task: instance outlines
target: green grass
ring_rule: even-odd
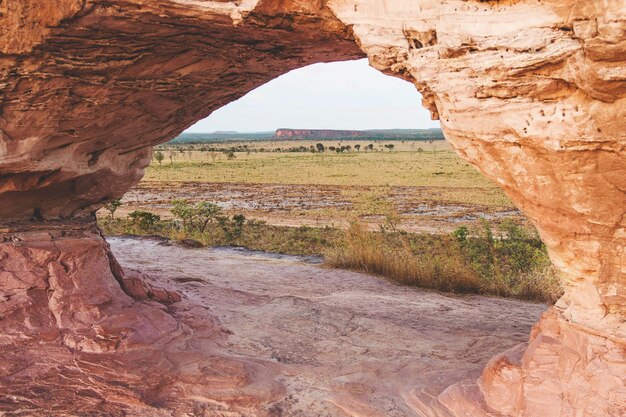
[[[233,160],[222,159],[214,163],[206,161],[184,161],[151,166],[146,173],[145,181],[186,181],[285,184],[345,185],[388,186],[484,187],[495,187],[477,171],[462,161],[452,152],[443,151],[438,153],[384,152],[371,153],[357,152],[338,154],[282,153],[259,153],[241,156]]]
[[[184,155],[171,162],[167,161],[160,165],[152,164],[147,170],[144,183],[168,181],[173,182],[237,183],[250,184],[282,184],[387,187],[421,187],[429,190],[429,200],[451,203],[474,204],[495,207],[512,207],[513,205],[503,192],[470,165],[463,161],[451,150],[445,149],[435,152],[394,151],[334,153],[283,153],[277,152],[237,153],[237,159],[229,160],[223,155],[215,161],[199,152],[195,152],[191,159],[185,160]]]

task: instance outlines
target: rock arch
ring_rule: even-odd
[[[314,62],[349,59],[367,55],[375,69],[413,81],[457,152],[498,183],[536,224],[562,276],[567,292],[534,329],[529,345],[491,360],[478,384],[460,383],[443,392],[437,400],[442,413],[481,415],[497,412],[510,416],[622,415],[626,407],[626,132],[626,3],[622,0],[591,2],[544,0],[479,1],[475,0],[327,0],[250,0],[236,1],[168,0],[64,0],[53,2],[26,0],[0,4],[0,83],[3,93],[0,105],[0,281],[2,343],[42,339],[85,352],[132,351],[132,347],[152,342],[157,352],[167,335],[182,335],[187,330],[156,307],[131,301],[113,278],[124,284],[125,278],[90,219],[93,211],[109,199],[118,197],[141,178],[153,145],[169,140],[197,120],[283,72]],[[142,294],[167,301],[171,296],[145,287]],[[160,317],[164,326],[147,328],[144,317]]]

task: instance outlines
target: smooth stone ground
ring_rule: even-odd
[[[475,380],[490,357],[527,340],[531,325],[547,307],[543,305],[486,297],[456,297],[399,286],[376,277],[360,273],[322,268],[296,258],[229,249],[185,249],[156,240],[109,238],[113,253],[124,267],[139,269],[157,280],[158,284],[179,290],[188,304],[200,305],[218,318],[227,336],[219,346],[219,353],[242,363],[250,362],[263,368],[262,387],[274,387],[275,395],[270,405],[262,396],[250,415],[262,415],[263,410],[271,410],[275,416],[426,416],[422,412],[433,407],[431,400],[448,386],[467,378]]]

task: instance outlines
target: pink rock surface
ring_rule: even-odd
[[[92,316],[88,328],[112,328],[111,323],[128,323],[127,333],[118,333],[115,349],[109,349],[113,331],[109,330],[102,336],[110,338],[92,346],[74,342],[77,337],[70,328],[58,328],[66,337],[41,338],[31,332],[43,333],[44,325],[5,337],[0,346],[0,411],[10,416],[43,414],[160,416],[165,415],[238,416],[402,416],[447,415],[437,395],[459,379],[476,379],[491,356],[526,340],[529,328],[546,306],[515,301],[482,297],[454,297],[398,286],[365,274],[321,268],[292,257],[282,257],[232,250],[187,249],[160,240],[113,238],[110,246],[123,267],[144,270],[150,285],[177,290],[183,300],[167,306],[153,302],[136,302],[120,293],[118,297],[126,302],[107,306],[107,317]],[[101,283],[93,282],[89,297],[81,297],[82,310],[102,309],[95,294],[108,293]],[[57,244],[70,245],[77,241],[60,238]],[[128,311],[132,311],[138,321],[129,320]],[[47,253],[40,247],[32,253]]]

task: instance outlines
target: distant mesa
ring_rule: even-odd
[[[271,140],[410,140],[444,140],[443,132],[439,128],[425,129],[391,129],[369,130],[345,130],[323,129],[299,129],[281,128],[273,132],[256,132],[246,133],[231,131],[224,131],[208,133],[183,133],[172,141],[174,143],[202,143],[228,141]]]
[[[367,132],[354,130],[337,130],[315,129],[278,129],[273,136],[278,139],[335,139],[339,137],[342,138],[365,138]]]
[[[321,129],[287,129],[283,128],[275,131],[274,138],[279,139],[312,140],[410,140],[444,140],[443,132],[439,128],[429,129],[395,129],[373,130],[343,130]]]

